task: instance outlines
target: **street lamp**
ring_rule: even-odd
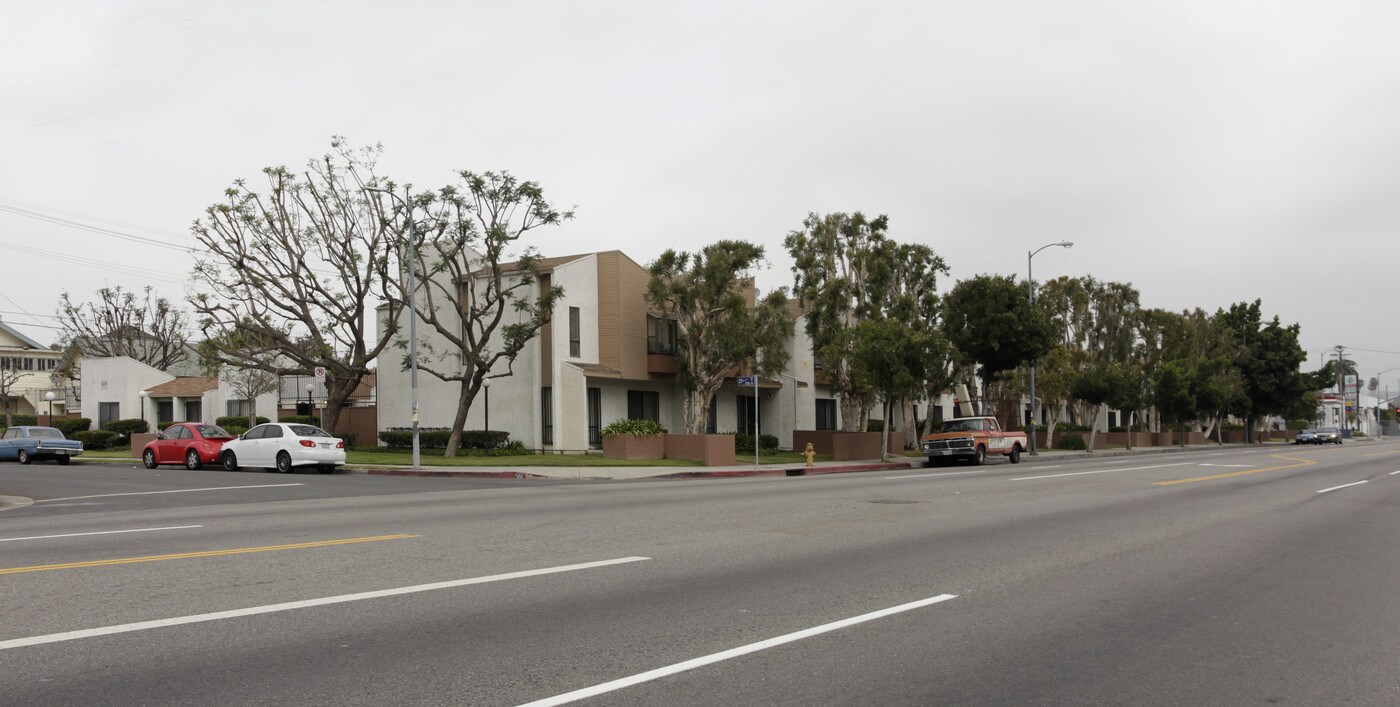
[[[314,424],[314,406],[313,397],[314,383],[307,383],[305,387],[308,397],[307,403],[308,417],[310,417]]]
[[[1035,367],[1033,359],[1029,368],[1030,405],[1031,409],[1030,434],[1028,440],[1031,456],[1038,455],[1036,440],[1036,428],[1038,420],[1038,412],[1035,388]],[[1062,247],[1068,249],[1074,244],[1070,241],[1061,241],[1044,245],[1033,251],[1028,251],[1028,303],[1032,311],[1028,313],[1033,317],[1034,293],[1034,284],[1032,272],[1032,260],[1037,253],[1050,247]]]
[[[365,191],[384,193],[404,205],[409,234],[408,238],[410,282],[409,309],[409,349],[411,380],[411,412],[412,446],[411,462],[413,470],[421,469],[419,421],[419,403],[416,325],[417,314],[416,305],[416,292],[418,288],[418,279],[416,257],[416,227],[412,217],[412,208],[407,200],[386,189],[370,187],[364,187]],[[488,416],[489,414],[489,391],[488,393]]]
[[[484,427],[486,431],[490,431],[489,418],[489,393],[491,385],[491,378],[486,378],[481,382],[484,390],[485,412]]]
[[[141,417],[143,423],[145,422],[144,409],[144,403],[149,394],[147,390],[141,390],[138,394],[140,399]]]
[[[49,411],[49,425],[52,425],[53,409],[53,402],[56,397],[55,393],[52,391],[47,391],[44,395],[45,400],[48,401]]]

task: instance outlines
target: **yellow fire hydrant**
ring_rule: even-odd
[[[812,443],[808,442],[803,453],[806,458],[806,467],[814,467],[814,459],[816,454],[813,447]]]

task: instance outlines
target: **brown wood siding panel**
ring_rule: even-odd
[[[548,387],[552,385],[552,318],[541,327],[539,334],[539,342],[541,351],[540,360],[541,369],[540,374],[541,386]],[[541,275],[539,281],[539,293],[541,297],[552,288],[552,275],[547,273]]]
[[[650,275],[645,269],[617,250],[597,254],[599,293],[599,364],[619,370],[623,379],[640,380],[653,379],[648,370],[646,348],[646,318],[648,310],[645,294]]]

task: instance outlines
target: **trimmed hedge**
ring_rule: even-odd
[[[52,420],[52,426],[64,433],[65,436],[71,437],[71,435],[78,432],[87,431],[91,429],[91,420],[87,418],[56,418]]]
[[[231,432],[230,427],[242,427],[245,432],[248,427],[247,422],[249,416],[222,416],[215,419],[215,425],[223,428]],[[263,424],[271,421],[267,418],[262,416],[255,416],[256,424]]]
[[[278,422],[290,424],[299,424],[319,426],[319,420],[315,416],[307,415],[290,415],[278,417]]]
[[[618,436],[622,435],[645,436],[653,436],[667,434],[667,429],[658,422],[644,419],[618,419],[605,426],[601,431],[602,436]]]
[[[100,450],[115,447],[119,445],[121,438],[117,433],[110,430],[87,430],[73,433],[69,438],[82,442],[85,450]]]
[[[1058,439],[1055,448],[1063,450],[1069,450],[1082,451],[1087,450],[1087,443],[1082,437],[1076,436],[1065,436]]]
[[[735,433],[734,436],[736,453],[752,453],[755,451],[754,444],[754,437],[751,435]],[[769,434],[760,434],[758,440],[761,447],[760,451],[769,452],[776,451],[780,442],[776,436]]]
[[[113,432],[122,437],[128,437],[134,433],[147,433],[150,429],[149,423],[143,419],[123,419],[109,422],[104,429]]]
[[[497,450],[509,447],[509,431],[464,430],[461,436],[460,449]],[[379,432],[379,439],[389,448],[412,448],[412,432],[411,428],[395,427]],[[433,449],[445,449],[451,431],[447,428],[419,428],[420,448]]]
[[[13,426],[34,426],[38,425],[38,420],[36,415],[20,414],[12,414]],[[4,418],[3,414],[0,414],[0,423],[3,423]]]

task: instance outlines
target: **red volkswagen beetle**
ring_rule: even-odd
[[[203,465],[216,463],[224,442],[233,439],[233,435],[218,426],[199,423],[179,423],[171,426],[144,447],[142,457],[144,466],[150,470],[160,465],[182,464],[192,470],[200,469]]]

